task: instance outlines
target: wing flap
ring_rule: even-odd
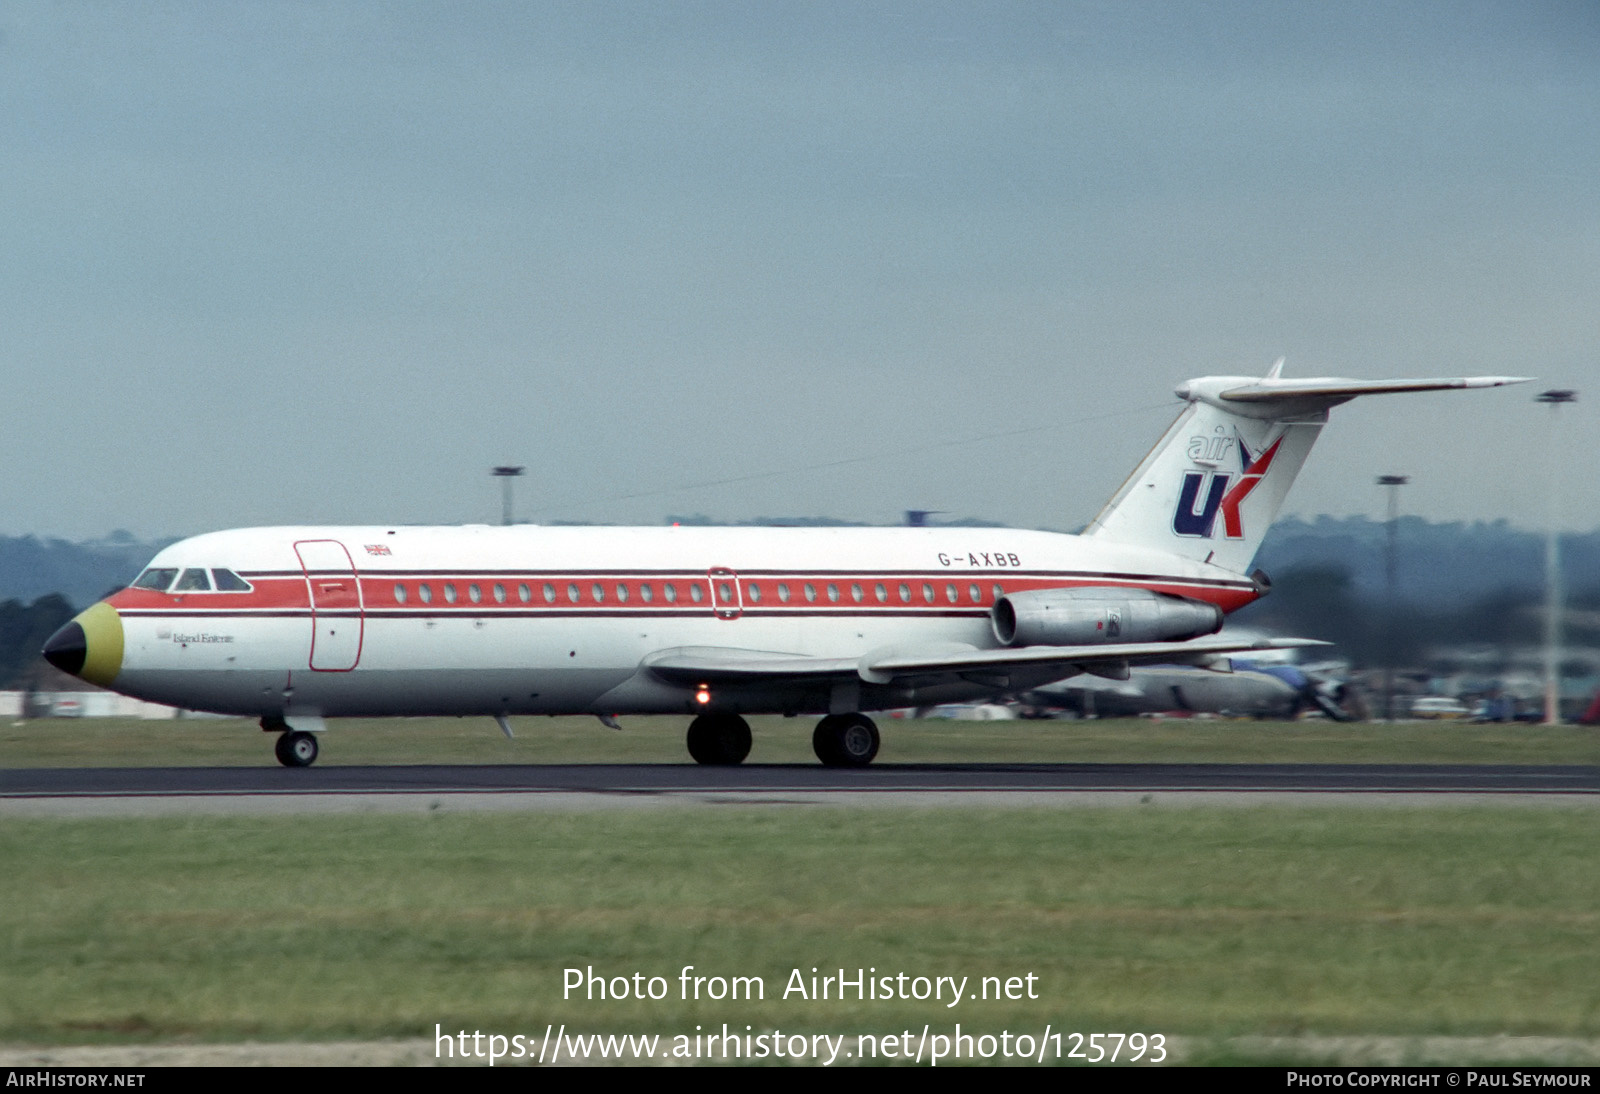
[[[750,650],[727,647],[679,647],[661,651],[645,658],[644,665],[653,675],[668,682],[694,685],[703,684],[753,682],[768,680],[797,682],[809,679],[825,679],[855,674],[860,662],[855,658],[823,658],[780,652]]]

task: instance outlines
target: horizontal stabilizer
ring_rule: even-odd
[[[1189,380],[1175,390],[1186,405],[1168,431],[1085,530],[1087,536],[1115,543],[1157,550],[1239,574],[1247,574],[1258,549],[1333,407],[1361,396],[1499,387],[1524,382],[1524,378],[1499,376],[1363,380],[1334,377],[1284,378],[1281,359],[1264,377],[1210,376]]]
[[[1472,377],[1413,379],[1397,379],[1373,381],[1336,378],[1270,379],[1259,380],[1218,392],[1218,398],[1231,402],[1258,402],[1287,401],[1300,398],[1329,399],[1343,401],[1363,395],[1461,389],[1491,388],[1526,382],[1528,378],[1512,377],[1476,376]]]

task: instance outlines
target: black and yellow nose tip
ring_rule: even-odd
[[[97,685],[109,687],[122,668],[124,638],[121,618],[113,607],[103,601],[84,611],[58,630],[44,645],[42,655],[53,667]]]
[[[47,661],[59,670],[75,676],[81,672],[87,658],[88,646],[86,634],[78,622],[74,619],[58,629],[44,645],[42,654]]]

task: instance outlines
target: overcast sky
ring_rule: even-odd
[[[1377,473],[1409,473],[1404,509],[1433,518],[1545,524],[1549,412],[1531,399],[1545,387],[1579,388],[1585,400],[1565,413],[1565,522],[1588,530],[1600,514],[1600,3],[1174,3],[28,3],[0,6],[0,361],[7,412],[0,434],[0,533],[93,537],[119,527],[150,537],[253,524],[498,521],[497,463],[524,464],[519,517],[658,524],[670,512],[728,519],[818,514],[891,523],[907,507],[1069,530],[1091,517],[1176,412],[1172,387],[1192,375],[1261,373],[1284,354],[1289,375],[1531,374],[1538,383],[1513,390],[1364,400],[1339,409],[1287,505],[1292,514],[1382,514]]]

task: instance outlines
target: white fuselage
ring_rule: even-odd
[[[680,712],[707,709],[696,685],[651,674],[647,659],[664,651],[706,648],[837,659],[902,648],[997,647],[989,613],[1000,594],[1082,586],[1152,589],[1234,610],[1260,593],[1249,579],[1204,563],[1125,544],[1041,532],[977,529],[398,527],[267,527],[207,534],[176,543],[153,559],[150,570],[228,569],[248,583],[248,591],[126,589],[107,599],[122,627],[121,661],[110,687],[149,700],[233,714],[391,715]],[[814,681],[783,679],[717,687],[709,708],[745,712],[801,713],[829,710],[829,689]],[[859,709],[959,700],[993,693],[994,683],[976,678],[918,688],[915,681],[862,691]]]

